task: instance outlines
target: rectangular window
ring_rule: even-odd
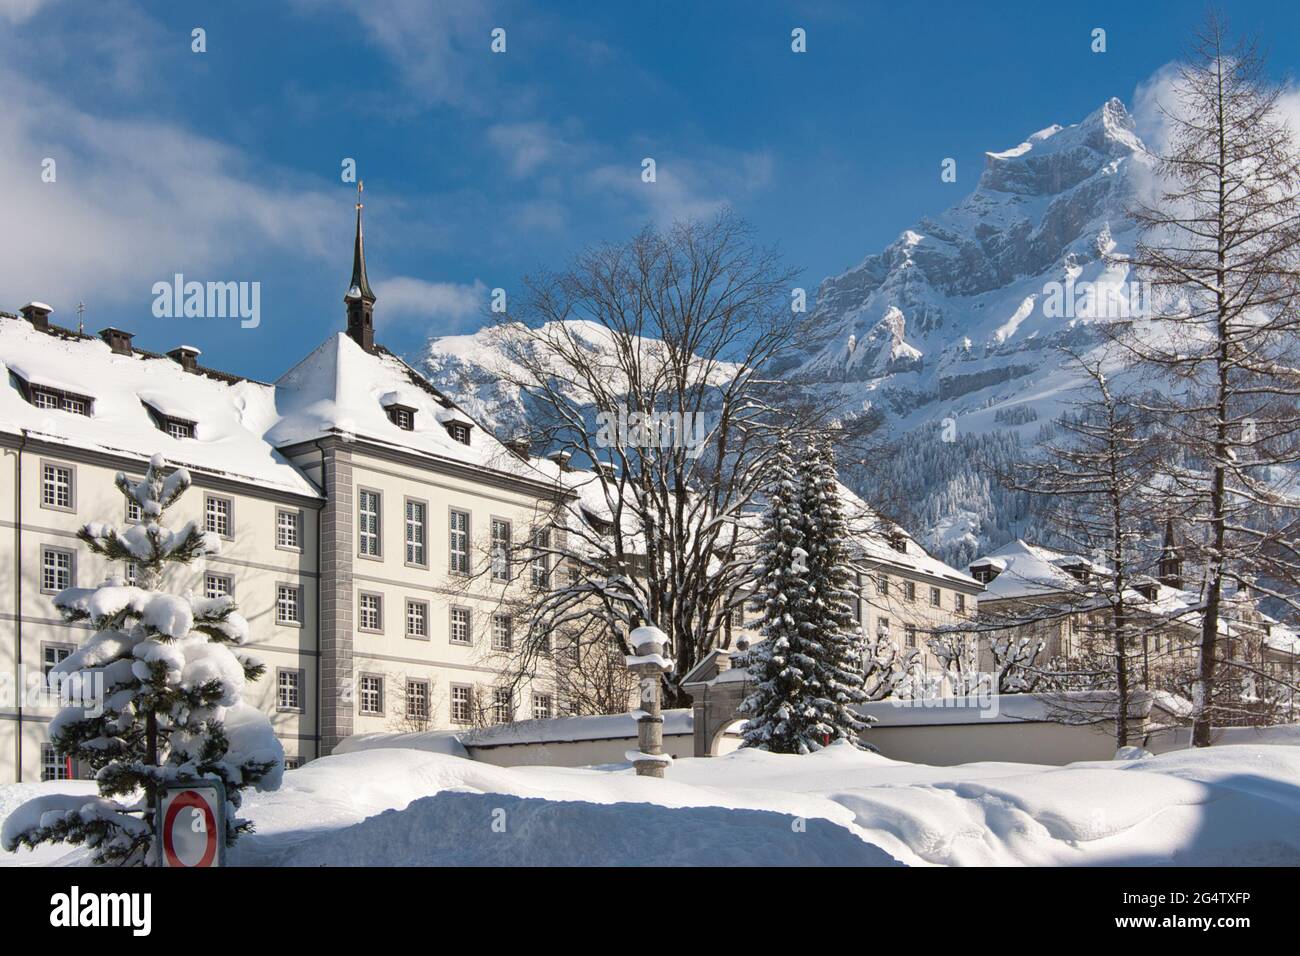
[[[88,409],[87,402],[83,399],[68,396],[63,399],[63,410],[75,413],[84,416],[88,414]]]
[[[491,522],[491,537],[492,559],[491,573],[493,581],[502,582],[510,582],[511,550],[511,523],[505,520],[493,518]]]
[[[954,594],[955,602],[955,608],[957,612],[965,612],[965,595],[959,592]]]
[[[531,578],[533,586],[540,589],[550,589],[551,573],[550,532],[546,530],[541,530],[534,533],[533,540],[535,552],[532,562],[531,573]]]
[[[359,705],[361,714],[382,715],[383,707],[384,682],[382,676],[372,675],[364,675],[360,677],[359,688]]]
[[[882,617],[878,619],[878,635],[888,640],[890,636],[890,619]]]
[[[137,523],[141,521],[142,517],[142,513],[140,505],[132,498],[128,497],[126,503],[125,520],[130,523]],[[135,477],[129,477],[127,480],[133,484],[137,483],[142,479]]]
[[[470,628],[471,622],[470,609],[462,607],[451,607],[450,612],[450,643],[467,645],[471,643],[471,633]]]
[[[52,744],[44,742],[41,746],[42,770],[41,775],[42,781],[54,781],[71,779],[67,758],[59,755]]]
[[[193,437],[193,426],[190,422],[174,419],[167,419],[166,426],[166,430],[169,435],[176,439],[188,439]]]
[[[359,531],[359,551],[362,556],[379,557],[381,553],[380,522],[381,516],[381,495],[376,491],[361,490],[359,494],[359,509],[358,513]]]
[[[930,604],[934,607],[941,607],[941,588],[932,586],[930,588]]]
[[[428,619],[429,607],[426,602],[409,600],[406,603],[406,637],[428,639]]]
[[[279,669],[277,675],[277,706],[279,710],[299,712],[303,711],[302,690],[302,680],[301,671],[292,669]]]
[[[889,590],[889,578],[887,574],[882,573],[877,576],[875,588],[877,596],[887,597]]]
[[[917,645],[917,629],[915,625],[907,624],[905,627],[905,646],[909,648],[915,648]]]
[[[732,628],[743,628],[744,624],[744,609],[743,605],[735,605],[730,610],[730,623]]]
[[[41,588],[43,592],[54,593],[71,587],[73,582],[73,553],[67,550],[48,547],[42,547],[42,565]]]
[[[470,445],[470,428],[466,425],[458,423],[452,423],[447,426],[449,433],[454,440],[465,445]]]
[[[359,597],[359,623],[360,629],[368,631],[382,631],[382,598],[379,594],[369,593],[361,593]]]
[[[276,547],[293,550],[300,550],[299,512],[277,509],[276,526]]]
[[[35,407],[43,409],[57,409],[61,406],[59,398],[56,394],[47,391],[34,389],[32,392],[32,403]]]
[[[540,693],[534,692],[532,698],[532,713],[533,719],[551,719],[554,715],[554,700],[552,694]]]
[[[468,685],[459,685],[453,684],[451,688],[451,719],[454,723],[467,724],[472,720],[471,702],[472,696],[472,688]]]
[[[300,588],[290,585],[277,585],[276,618],[278,624],[296,625],[301,624],[301,597]]]
[[[494,693],[494,719],[496,723],[508,723],[514,720],[514,708],[512,692],[510,688],[495,688]]]
[[[304,758],[297,756],[284,756],[284,770],[294,770],[300,768],[303,764]]]
[[[426,506],[424,502],[407,499],[405,505],[405,533],[406,563],[421,566],[426,565]]]
[[[232,528],[231,515],[232,507],[230,499],[207,495],[205,499],[205,530],[215,533],[224,538],[229,538],[232,534]]]
[[[42,673],[48,686],[50,673],[53,667],[65,660],[74,650],[73,645],[55,644],[42,644]]]
[[[61,510],[73,510],[73,469],[69,466],[56,465],[47,463],[42,465],[42,503],[44,507]]]
[[[231,576],[223,574],[209,572],[204,575],[204,597],[210,599],[232,595],[233,590],[233,580]]]
[[[468,574],[470,570],[469,539],[469,528],[470,516],[467,512],[452,510],[449,517],[450,537],[449,543],[450,551],[450,570],[454,573],[461,573]]]
[[[916,584],[912,581],[905,581],[905,597],[910,602],[914,602],[916,599]]]
[[[429,716],[429,703],[430,697],[429,682],[425,680],[408,679],[406,683],[406,714],[407,718],[418,721],[427,720]]]
[[[541,656],[549,659],[552,655],[552,641],[550,633],[546,632],[537,636],[538,650]]]
[[[513,646],[513,622],[510,615],[493,615],[492,624],[492,650],[497,651],[511,651]]]
[[[124,562],[124,576],[126,584],[130,586],[136,586],[138,579],[138,565],[134,562]]]

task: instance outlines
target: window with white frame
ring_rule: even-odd
[[[359,494],[358,522],[359,526],[359,551],[362,556],[379,557],[381,553],[380,523],[381,513],[381,497],[379,492],[362,489]]]
[[[912,581],[905,581],[905,597],[910,602],[914,602],[916,599],[916,584]]]
[[[42,547],[42,565],[41,588],[43,592],[57,592],[72,586],[73,555],[71,551],[48,547]]]
[[[136,586],[138,582],[138,566],[136,562],[128,561],[123,563],[124,578],[127,585],[132,586]]]
[[[304,758],[300,756],[284,756],[284,770],[294,770],[300,768],[304,762]]]
[[[886,573],[881,573],[876,576],[875,583],[875,589],[877,596],[887,597],[889,592],[889,577]]]
[[[955,610],[958,612],[964,612],[966,608],[965,601],[965,594],[958,592],[954,594],[955,606]]]
[[[31,400],[33,405],[38,408],[45,409],[56,409],[60,408],[60,399],[58,395],[52,392],[39,389],[33,389],[31,393]]]
[[[470,516],[468,512],[452,510],[449,516],[449,546],[450,552],[449,563],[451,572],[468,574],[470,570],[469,539],[469,528]]]
[[[513,646],[513,619],[510,615],[494,614],[492,621],[492,649],[496,651],[511,651]]]
[[[917,629],[915,625],[907,624],[905,627],[905,647],[914,648],[917,646]]]
[[[405,533],[406,563],[422,566],[426,564],[426,506],[424,502],[407,499],[405,506]]]
[[[303,711],[301,671],[293,669],[279,669],[277,679],[277,705],[280,710],[295,711]]]
[[[42,467],[42,505],[49,508],[71,510],[73,503],[73,469],[69,466],[45,463]]]
[[[471,632],[470,628],[471,622],[470,609],[463,607],[451,607],[450,612],[450,631],[449,638],[451,643],[467,645],[471,643]]]
[[[142,517],[142,513],[140,505],[133,498],[128,496],[125,500],[125,517],[128,522],[137,523],[141,521]],[[128,479],[133,485],[141,480],[135,477],[129,477]]]
[[[231,520],[232,504],[230,499],[216,496],[208,495],[205,499],[205,530],[215,533],[222,537],[229,538],[232,534],[232,524]]]
[[[300,541],[299,512],[277,508],[276,527],[276,542],[278,547],[283,548],[297,550],[301,548]]]
[[[382,596],[374,593],[361,593],[359,597],[359,625],[361,629],[371,631],[382,631]]]
[[[538,530],[533,534],[534,554],[531,569],[531,578],[533,586],[542,589],[549,589],[551,580],[551,561],[552,557],[550,550],[551,535],[549,530]]]
[[[467,445],[471,444],[470,431],[470,426],[454,422],[447,425],[448,432],[455,441]]]
[[[276,619],[278,624],[297,625],[302,623],[301,608],[301,592],[299,587],[286,584],[277,584]]]
[[[450,689],[451,698],[451,719],[454,723],[467,724],[472,721],[472,687],[469,685],[453,684]]]
[[[362,675],[359,682],[359,705],[361,714],[378,715],[383,714],[383,704],[384,682],[382,677],[377,675]]]
[[[890,619],[886,617],[882,617],[878,619],[877,630],[879,636],[886,639],[890,639]]]
[[[491,573],[493,581],[502,582],[509,582],[511,560],[510,556],[511,538],[511,523],[503,519],[493,518],[491,522]]]
[[[930,592],[930,604],[934,607],[940,607],[942,602],[941,599],[941,590],[939,587],[931,586],[929,590]]]
[[[540,693],[534,692],[532,698],[532,713],[533,719],[551,719],[554,715],[554,699],[552,695],[548,693]]]
[[[409,720],[422,721],[429,719],[430,705],[430,689],[428,680],[418,679],[408,679],[406,683],[406,716]]]
[[[56,781],[71,779],[67,758],[59,754],[51,743],[46,742],[41,745],[41,781]]]
[[[232,578],[228,575],[209,572],[204,575],[204,594],[206,598],[212,599],[232,595]]]
[[[55,666],[63,661],[74,651],[73,645],[46,643],[42,645],[42,674],[48,686],[50,672]]]
[[[177,439],[188,439],[193,437],[194,431],[194,423],[179,419],[169,418],[165,420],[166,426],[166,431],[170,437]]]
[[[513,695],[510,688],[494,688],[494,719],[496,723],[508,723],[514,720],[514,708]]]
[[[408,600],[406,604],[406,636],[423,639],[428,637],[428,604],[422,601]]]
[[[744,624],[744,608],[743,604],[737,604],[730,609],[730,623],[732,628],[743,628]]]

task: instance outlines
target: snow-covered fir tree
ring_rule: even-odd
[[[799,507],[799,485],[790,441],[782,438],[777,449],[758,551],[756,595],[762,600],[761,641],[735,658],[735,666],[747,667],[758,688],[741,704],[740,713],[748,718],[742,729],[743,746],[783,753],[804,753],[810,749],[804,739],[805,730],[797,705],[803,693],[804,672],[791,661],[801,655],[807,586],[803,569],[805,556]]]
[[[123,531],[98,521],[83,526],[78,535],[94,554],[135,568],[134,584],[113,576],[98,587],[64,589],[54,599],[67,622],[88,622],[96,633],[51,672],[51,683],[75,681],[82,692],[51,721],[50,734],[55,751],[95,770],[100,797],[53,795],[30,800],[7,818],[0,842],[6,850],[48,842],[86,844],[97,864],[148,865],[155,861],[151,812],[158,787],[216,778],[224,784],[227,798],[225,843],[229,846],[252,825],[236,818],[243,788],[274,789],[280,784],[284,753],[263,713],[240,701],[244,686],[262,675],[265,667],[231,649],[248,641],[248,625],[229,596],[206,598],[162,591],[164,570],[218,554],[221,540],[192,521],[173,532],[161,524],[164,513],[191,485],[184,468],[166,473],[162,456],[154,456],[142,481],[132,482],[119,472],[116,485],[140,510],[141,521]]]
[[[866,648],[859,621],[854,613],[854,576],[849,561],[849,527],[843,504],[833,451],[827,442],[815,441],[807,450],[798,469],[800,489],[800,517],[806,554],[808,597],[811,608],[806,625],[805,647],[811,666],[806,685],[812,691],[805,702],[815,738],[825,744],[842,739],[859,746],[859,734],[868,725],[853,709],[867,700],[864,684],[863,661]]]
[[[749,717],[742,730],[743,745],[776,752],[806,754],[842,738],[854,742],[866,724],[850,708],[867,700],[862,669],[863,641],[852,611],[851,575],[845,546],[848,528],[841,506],[833,461],[827,448],[811,447],[796,470],[788,441],[779,447],[773,485],[769,492],[759,556],[759,593],[764,597],[763,640],[738,659],[738,666],[748,667],[757,687],[742,704],[741,713]]]

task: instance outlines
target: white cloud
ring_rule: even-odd
[[[558,160],[571,157],[577,149],[548,124],[543,122],[502,123],[490,126],[487,131],[487,139],[505,158],[512,174],[517,177],[525,177],[532,174],[545,164],[552,164]]]
[[[463,327],[475,327],[486,312],[488,304],[488,288],[482,281],[477,279],[471,284],[432,281],[406,276],[397,276],[376,283],[377,312],[381,311],[385,321],[421,320],[440,323],[445,327],[438,332],[458,331]]]
[[[276,172],[255,165],[240,151],[167,123],[91,116],[12,69],[0,68],[0,87],[6,90],[6,109],[0,112],[0,178],[5,184],[5,228],[0,229],[0,287],[9,297],[44,299],[66,314],[78,299],[128,307],[135,301],[147,315],[151,284],[181,271],[198,279],[261,280],[248,266],[270,251],[312,255],[337,262],[346,216],[340,214],[340,198],[324,192],[275,185]],[[43,161],[53,159],[56,181],[42,182]]]
[[[761,190],[771,182],[774,161],[767,152],[740,153],[716,151],[708,157],[692,159],[652,156],[656,161],[654,182],[643,182],[641,161],[603,165],[590,171],[585,179],[589,188],[605,193],[620,202],[628,204],[660,226],[666,226],[677,220],[708,218],[746,194]]]
[[[25,22],[34,16],[42,6],[46,5],[49,0],[0,0],[0,17],[15,25]]]
[[[455,106],[481,108],[490,102],[491,70],[490,31],[496,26],[488,4],[479,0],[298,0],[298,7],[314,11],[323,6],[339,7],[354,15],[369,39],[394,63],[411,93],[427,103],[443,103]]]

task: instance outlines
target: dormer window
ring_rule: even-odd
[[[1088,583],[1090,575],[1088,565],[1080,563],[1075,563],[1064,566],[1064,570],[1081,583]]]
[[[464,423],[456,422],[452,422],[447,425],[448,434],[456,441],[466,445],[470,445],[470,427]]]
[[[94,402],[90,397],[46,386],[32,385],[26,388],[27,396],[31,404],[37,408],[64,411],[88,417]]]
[[[971,568],[971,573],[975,580],[982,584],[988,584],[997,576],[998,570],[989,565],[979,565]]]
[[[165,422],[165,430],[172,438],[179,439],[188,439],[193,437],[194,431],[195,423],[180,419],[168,418],[164,420]]]
[[[410,431],[414,430],[414,418],[416,410],[409,406],[396,403],[386,405],[385,410],[391,423],[404,430]]]
[[[894,531],[890,535],[889,542],[892,549],[900,553],[907,553],[907,540],[905,535],[901,532]]]

